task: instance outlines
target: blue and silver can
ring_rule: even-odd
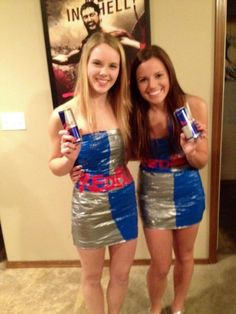
[[[186,107],[181,107],[181,108],[176,109],[174,113],[185,136],[188,140],[192,139],[196,139],[200,136],[200,132],[199,132],[195,123],[191,115]]]
[[[80,135],[78,127],[72,110],[71,108],[67,108],[67,109],[58,112],[61,121],[64,129],[68,131],[70,135],[71,135],[76,139],[76,143],[78,143],[82,141],[81,135]]]

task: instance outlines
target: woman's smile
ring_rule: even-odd
[[[116,81],[119,74],[120,66],[120,57],[117,51],[108,45],[106,44],[101,44],[96,47],[92,50],[88,63],[88,78],[90,87],[92,92],[96,94],[102,94],[107,93]]]
[[[137,69],[136,76],[137,81],[139,90],[143,98],[150,103],[155,104],[163,103],[169,91],[170,84],[169,81],[169,77],[166,69],[163,63],[158,59],[156,58],[152,58],[148,60],[141,63]]]

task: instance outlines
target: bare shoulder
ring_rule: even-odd
[[[74,108],[75,104],[75,98],[72,98],[72,99],[57,107],[53,110],[53,114],[58,114],[58,112],[62,111],[69,108]]]
[[[187,95],[186,98],[188,104],[193,115],[195,119],[197,119],[201,120],[203,116],[204,118],[205,116],[204,120],[207,116],[207,105],[204,99],[198,96],[192,95]]]
[[[49,122],[50,123],[54,121],[60,121],[59,118],[59,112],[69,108],[74,108],[75,104],[75,102],[74,98],[65,103],[57,107],[52,111]]]
[[[186,98],[189,105],[191,109],[198,109],[198,110],[202,108],[203,110],[205,106],[206,108],[206,103],[204,99],[198,96],[192,95],[187,95]]]

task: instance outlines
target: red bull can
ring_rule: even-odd
[[[64,129],[68,131],[70,135],[71,135],[76,139],[76,143],[78,143],[82,141],[81,135],[80,135],[78,127],[72,110],[71,108],[67,108],[67,109],[58,112],[61,121]]]
[[[199,132],[195,123],[191,115],[186,107],[181,107],[181,108],[176,109],[174,113],[181,128],[185,136],[188,140],[197,138],[200,136],[200,132]]]

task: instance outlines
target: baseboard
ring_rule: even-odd
[[[81,267],[80,261],[78,260],[67,260],[63,261],[6,261],[6,268],[50,268],[54,267],[56,268],[67,267]],[[148,259],[138,259],[134,261],[133,266],[145,266],[150,264],[150,260]],[[195,259],[195,264],[211,264],[212,262],[208,259]],[[109,260],[105,260],[104,266],[109,266]]]

